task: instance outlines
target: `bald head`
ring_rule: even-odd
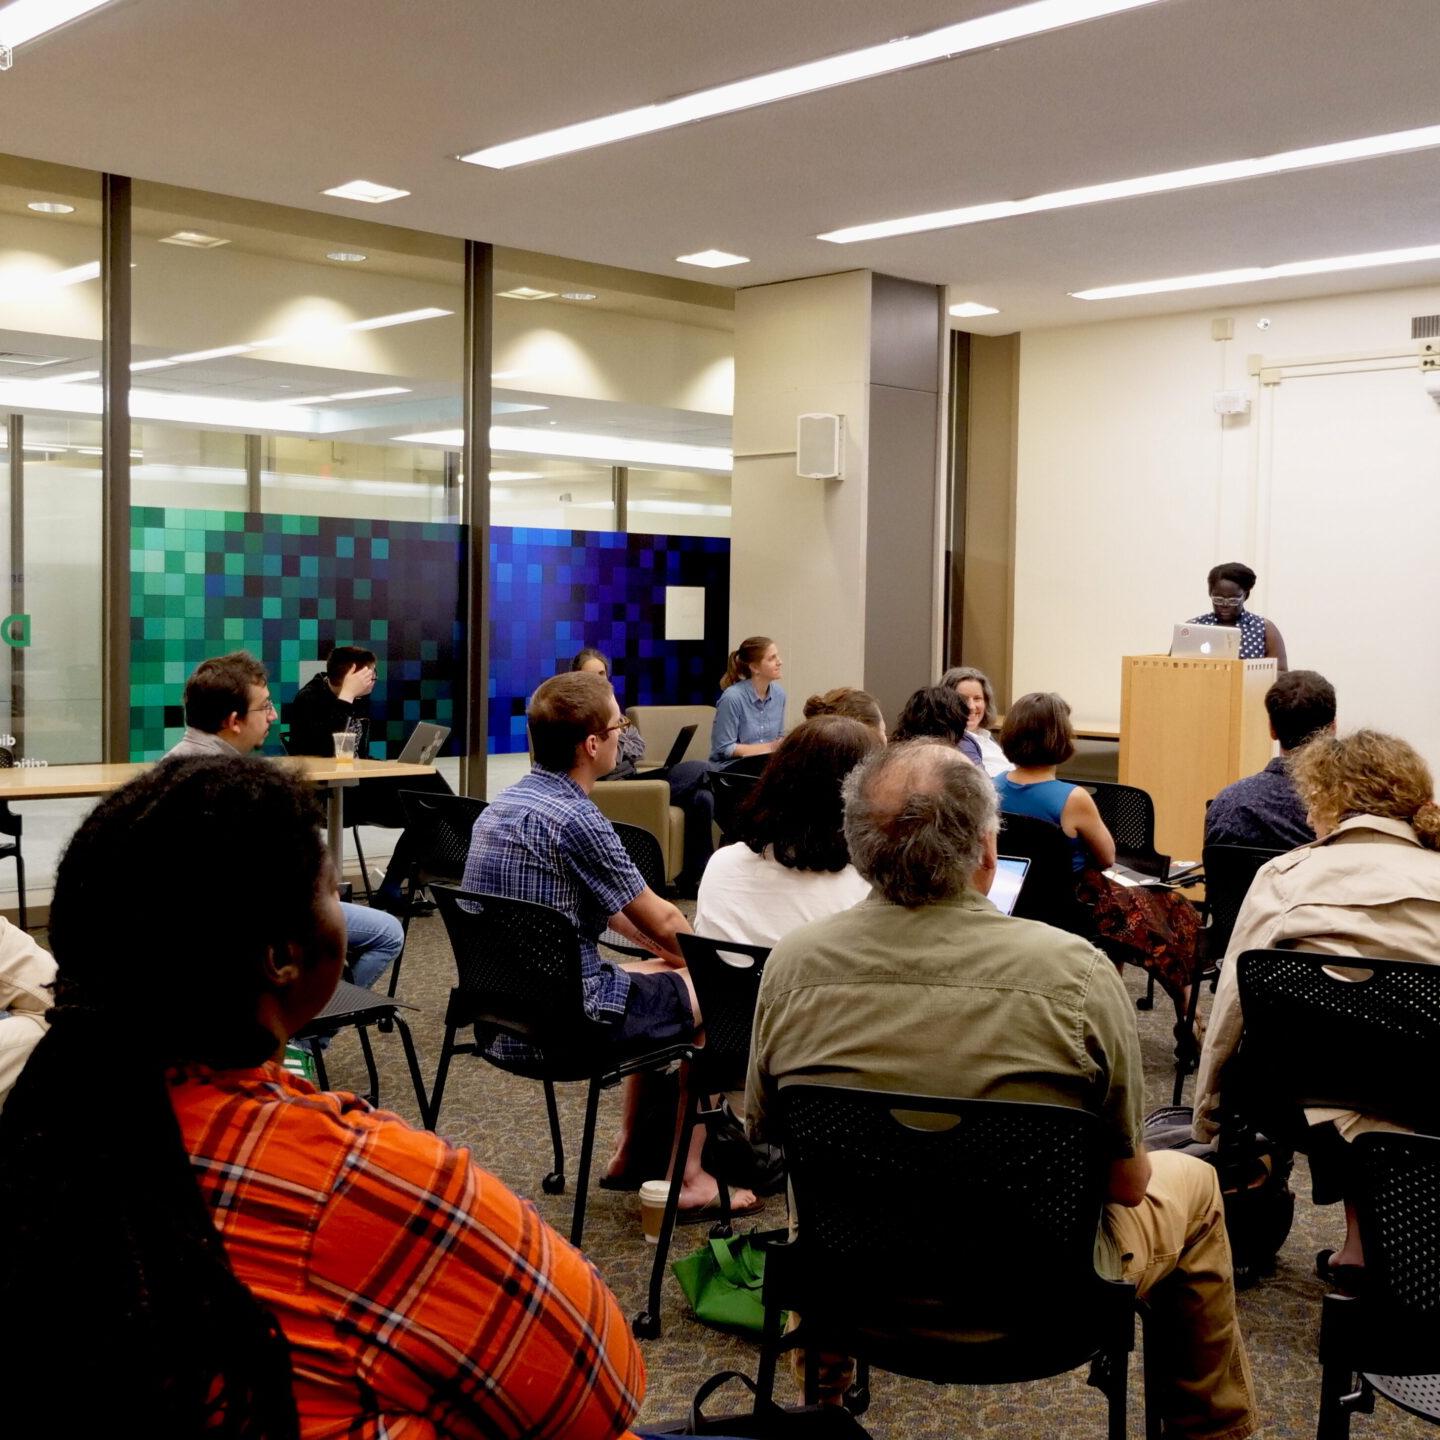
[[[917,739],[878,751],[850,773],[844,789],[846,839],[855,868],[890,902],[913,908],[955,897],[965,888],[986,854],[987,838],[996,832],[997,800],[990,778],[950,745]]]

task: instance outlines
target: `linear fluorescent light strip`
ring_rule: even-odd
[[[262,349],[277,348],[310,342],[341,331],[368,331],[452,315],[452,311],[435,306],[375,317],[320,331],[314,335],[276,336],[254,342],[242,343],[131,363],[130,369],[133,373],[249,353]],[[359,394],[347,393],[323,398],[337,399],[362,398]],[[378,393],[406,393],[402,390],[389,389]],[[288,402],[298,404],[304,401]]]
[[[100,262],[97,260],[36,277],[30,276],[0,288],[0,301],[25,301],[37,298],[37,291],[41,292],[68,287],[100,277]]]
[[[1328,258],[1298,261],[1100,287],[1070,293],[1073,298],[1090,301],[1103,300],[1258,282],[1268,280],[1389,266],[1440,259],[1440,244]]]
[[[0,9],[0,45],[13,49],[107,4],[111,0],[15,0]]]
[[[820,239],[841,245],[988,222],[1055,210],[1169,192],[1418,151],[1440,146],[1440,125],[1291,150],[1255,158],[1230,161],[1041,194],[1024,200],[995,202],[842,228],[816,236]]]
[[[729,472],[733,466],[732,451],[726,448],[627,439],[620,437],[560,431],[547,427],[534,429],[493,425],[490,431],[491,451],[553,457],[588,459],[602,463]],[[463,430],[452,429],[393,436],[396,442],[457,449],[463,446]]]
[[[462,155],[461,160],[497,170],[580,151],[821,90],[879,76],[1161,2],[1157,0],[1035,0],[1029,3],[928,32],[790,67],[664,101],[550,130]]]

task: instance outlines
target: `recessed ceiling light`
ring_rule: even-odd
[[[353,180],[342,185],[325,190],[324,194],[336,197],[374,204],[383,203],[407,196],[411,193],[407,190],[390,187],[365,180]]]
[[[1070,293],[1075,298],[1085,300],[1102,300],[1257,282],[1267,280],[1379,267],[1440,259],[1440,244],[1293,262],[1100,287]]]
[[[1229,161],[1042,194],[1024,200],[995,202],[842,228],[815,237],[832,243],[845,244],[962,226],[1109,201],[1163,193],[1440,147],[1440,126],[1431,126],[1272,154],[1256,158]]]
[[[110,0],[16,0],[0,9],[0,45],[13,49],[106,4]]]
[[[586,302],[597,300],[599,295],[595,292],[582,290],[562,291],[560,298],[570,301]]]
[[[366,261],[369,257],[364,253],[356,251],[337,250],[326,253],[326,258],[337,263],[358,263]]]
[[[555,298],[557,293],[522,285],[499,293],[500,298],[507,298],[530,301]]]
[[[223,358],[250,352],[257,347],[252,343],[240,343],[178,354],[168,357],[168,363],[174,365]]]
[[[954,304],[948,307],[949,316],[959,318],[974,318],[998,314],[998,309],[976,302],[968,301]]]
[[[32,211],[43,214],[52,215],[70,214],[74,212],[76,207],[65,203],[49,201],[36,201],[28,203],[27,208]]]
[[[392,386],[355,390],[331,394],[327,398],[332,401],[355,400],[411,393],[408,387]]]
[[[748,263],[750,258],[716,249],[709,249],[700,252],[676,257],[678,262],[709,268],[721,268],[741,264]]]
[[[510,470],[490,470],[489,477],[492,482],[515,482],[539,479],[543,478],[542,472]]]
[[[898,39],[567,126],[482,149],[459,157],[467,162],[500,169],[570,153],[925,64],[1110,15],[1142,8],[1159,0],[1034,0],[1028,3],[922,34]]]
[[[189,248],[212,249],[228,244],[229,240],[197,231],[187,230],[180,230],[169,236],[161,238],[160,242]]]

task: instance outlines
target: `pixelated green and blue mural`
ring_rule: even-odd
[[[370,701],[371,754],[395,756],[418,719],[452,726],[446,753],[456,753],[463,726],[464,627],[462,597],[464,531],[456,525],[132,506],[131,702],[130,759],[157,759],[183,734],[182,690],[186,678],[201,659],[239,649],[250,650],[269,668],[272,694],[281,711],[318,659],[335,644],[357,644],[377,653],[380,677]],[[278,754],[278,727],[274,727],[265,749]]]

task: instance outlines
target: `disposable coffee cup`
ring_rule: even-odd
[[[333,732],[332,737],[334,745],[334,757],[337,763],[353,763],[355,758],[357,735],[352,731]]]
[[[639,1191],[642,1227],[646,1243],[653,1245],[658,1244],[665,1209],[671,1183],[667,1180],[653,1180],[642,1183]]]

